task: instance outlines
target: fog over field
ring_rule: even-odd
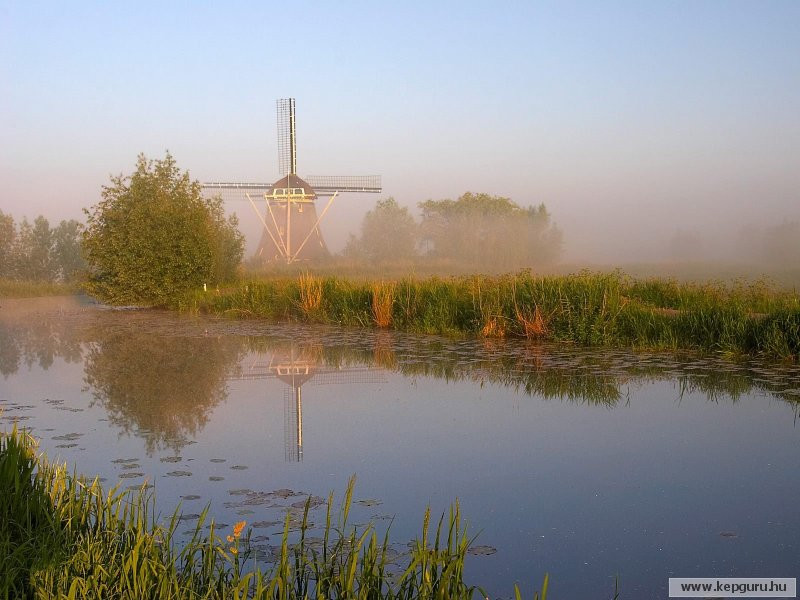
[[[267,8],[255,3],[211,5],[6,3],[0,9],[0,209],[16,218],[83,219],[82,208],[95,204],[110,174],[130,173],[140,152],[157,159],[168,150],[198,180],[271,181],[278,179],[275,98],[296,97],[299,175],[382,174],[384,194],[340,196],[321,227],[330,249],[340,252],[377,200],[392,197],[419,219],[419,202],[457,198],[468,191],[507,197],[525,208],[543,203],[563,235],[563,264],[598,264],[710,261],[797,265],[800,257],[791,244],[800,216],[800,68],[800,3],[775,1],[596,5],[592,3],[517,4],[498,9],[491,3],[406,3],[390,7],[294,3]],[[227,210],[237,212],[252,251],[262,228],[246,202],[230,202]]]

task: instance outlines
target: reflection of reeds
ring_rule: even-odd
[[[382,281],[372,284],[372,306],[373,316],[378,327],[385,328],[389,327],[392,321],[392,312],[396,285],[391,282],[384,282]]]
[[[313,276],[310,272],[300,274],[298,282],[300,293],[300,306],[306,316],[311,316],[318,312],[320,308],[322,300],[322,280]]]
[[[376,337],[373,349],[373,360],[376,365],[386,369],[393,370],[397,368],[397,359],[393,345],[394,339],[389,332],[379,332]]]

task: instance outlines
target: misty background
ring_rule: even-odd
[[[503,196],[526,208],[544,204],[563,236],[562,262],[593,264],[710,260],[731,261],[770,260],[764,243],[778,234],[791,238],[800,217],[800,68],[800,2],[635,3],[404,3],[385,7],[364,3],[296,3],[268,6],[242,2],[213,5],[145,2],[129,5],[95,3],[5,2],[0,8],[0,209],[18,222],[44,214],[51,222],[83,218],[82,209],[97,203],[110,174],[131,173],[139,152],[158,159],[167,149],[196,180],[272,181],[278,178],[274,99],[296,97],[299,175],[382,174],[384,195],[341,195],[321,226],[331,251],[342,251],[378,200],[392,197],[419,220],[421,201],[458,198],[467,191]],[[229,202],[253,251],[261,227],[247,202]]]

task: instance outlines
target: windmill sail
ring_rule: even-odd
[[[285,261],[288,265],[299,260],[317,260],[330,255],[319,228],[319,224],[337,195],[342,192],[365,193],[378,193],[382,191],[380,176],[313,176],[302,180],[297,174],[296,130],[295,125],[295,100],[291,98],[277,100],[278,163],[281,179],[273,183],[208,182],[202,186],[207,195],[220,195],[227,200],[248,199],[263,227],[261,240],[256,254],[265,261]],[[319,196],[328,196],[328,200],[321,212],[317,212],[315,201]]]
[[[280,99],[276,101],[277,111],[277,125],[278,155],[279,173],[282,175],[292,175],[297,173],[296,154],[295,107],[295,101],[293,97],[286,99]]]

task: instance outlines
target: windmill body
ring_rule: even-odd
[[[279,171],[286,174],[274,183],[213,182],[203,183],[204,190],[214,193],[221,193],[229,198],[248,198],[263,227],[262,235],[256,254],[266,262],[278,261],[290,264],[297,261],[309,261],[327,257],[329,253],[319,227],[321,222],[337,195],[342,192],[377,193],[382,192],[380,176],[309,176],[304,179],[297,176],[297,164],[295,114],[295,100],[291,98],[277,101]],[[317,212],[316,199],[328,196],[328,201],[321,212]]]

